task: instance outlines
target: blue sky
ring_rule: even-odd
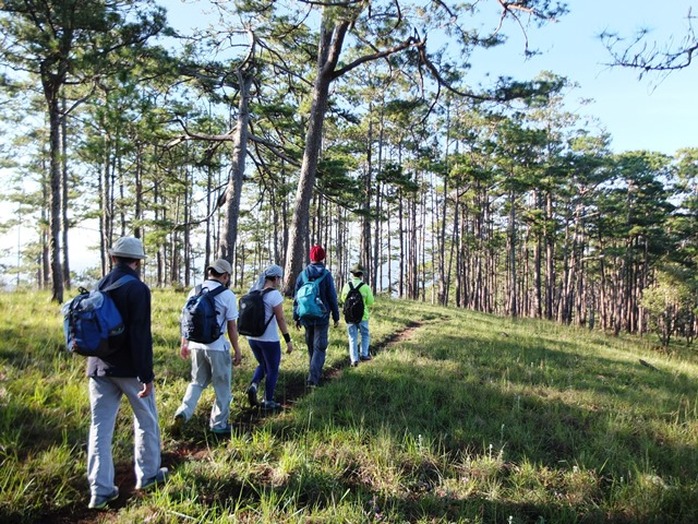
[[[615,152],[643,149],[672,154],[681,147],[698,147],[698,103],[695,96],[698,83],[698,61],[688,68],[667,75],[650,74],[639,80],[637,70],[608,67],[611,57],[598,36],[603,31],[615,32],[630,39],[642,28],[650,30],[646,43],[680,42],[687,32],[688,24],[686,18],[690,8],[694,7],[694,15],[698,17],[698,0],[572,0],[568,2],[569,12],[557,22],[541,28],[531,28],[528,33],[530,47],[540,50],[541,54],[528,60],[523,57],[523,41],[518,31],[510,24],[507,28],[509,42],[501,49],[482,52],[483,60],[474,65],[474,72],[530,78],[542,70],[549,70],[577,83],[580,87],[567,96],[568,109],[595,116],[612,136],[612,148]],[[594,99],[591,104],[581,107],[576,101],[582,98]]]
[[[525,60],[523,41],[520,30],[510,23],[503,28],[509,39],[507,44],[498,48],[478,52],[471,71],[473,84],[486,77],[510,76],[521,80],[533,78],[542,70],[550,70],[580,85],[566,97],[568,110],[595,117],[612,137],[611,147],[615,152],[643,149],[672,154],[681,147],[698,147],[698,135],[696,128],[698,109],[694,92],[698,83],[698,61],[692,66],[664,77],[654,74],[639,80],[637,70],[607,67],[611,57],[598,36],[603,31],[613,31],[631,39],[641,27],[651,30],[647,43],[678,41],[686,34],[688,9],[693,6],[698,17],[698,0],[568,0],[569,13],[558,21],[541,28],[532,27],[528,29],[529,46],[542,52],[539,56]],[[205,27],[210,19],[206,13],[211,11],[209,0],[160,0],[167,9],[170,22],[181,31],[191,27]],[[494,29],[498,22],[498,3],[494,0],[480,0],[480,6],[493,14],[481,17],[484,29]],[[593,99],[592,103],[580,107],[579,99]]]

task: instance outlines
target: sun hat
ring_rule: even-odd
[[[221,274],[226,274],[232,275],[232,267],[230,263],[226,260],[222,258],[219,258],[213,263],[208,266],[207,270],[213,269],[216,273]]]
[[[146,257],[142,241],[140,239],[133,237],[120,237],[113,245],[111,249],[109,249],[109,254],[116,257],[135,259],[145,259]]]
[[[319,262],[325,260],[326,256],[325,250],[319,245],[313,245],[310,250],[309,257],[311,262]]]
[[[356,263],[350,270],[351,273],[355,275],[359,275],[357,274],[363,275],[364,273],[364,269],[361,265],[360,263]]]

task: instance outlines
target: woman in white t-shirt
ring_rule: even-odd
[[[277,410],[281,408],[280,404],[274,401],[273,397],[278,377],[281,354],[281,346],[279,336],[279,329],[284,338],[287,348],[287,353],[292,353],[293,345],[283,311],[283,296],[278,290],[282,283],[282,269],[277,265],[271,265],[264,270],[250,290],[271,288],[271,291],[264,293],[265,318],[272,318],[264,333],[258,337],[246,337],[253,353],[259,364],[254,372],[251,383],[247,390],[248,399],[251,406],[259,406],[265,410]],[[257,398],[258,386],[265,378],[264,400],[260,403]]]

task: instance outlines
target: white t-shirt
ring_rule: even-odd
[[[191,341],[189,343],[189,349],[205,349],[221,351],[229,351],[230,347],[230,343],[225,335],[227,332],[227,322],[231,320],[237,320],[238,316],[237,302],[235,294],[232,290],[228,289],[213,297],[216,305],[217,318],[217,322],[221,328],[221,336],[214,342],[207,344]],[[210,290],[215,289],[223,284],[215,280],[205,280],[202,286]],[[189,294],[188,298],[196,295],[196,288],[193,288]]]
[[[276,288],[271,291],[266,292],[263,296],[265,312],[265,323],[271,316],[271,320],[262,336],[256,337],[246,337],[250,340],[254,340],[266,342],[279,342],[278,325],[276,318],[273,312],[273,308],[283,303],[283,296]]]

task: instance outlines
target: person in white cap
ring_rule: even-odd
[[[215,401],[210,413],[209,426],[213,433],[221,435],[230,435],[231,429],[229,422],[230,406],[232,399],[231,386],[232,372],[230,351],[231,343],[234,350],[233,363],[237,367],[241,362],[241,353],[238,340],[237,320],[238,312],[236,296],[229,288],[213,297],[216,304],[217,323],[221,328],[220,337],[211,343],[194,342],[181,337],[180,356],[185,359],[191,357],[191,379],[181,403],[176,412],[172,429],[174,433],[179,432],[183,426],[193,415],[197,404],[204,389],[211,383],[215,394]],[[207,268],[207,277],[202,286],[211,291],[221,286],[228,287],[231,281],[232,265],[221,257]],[[198,286],[191,290],[189,297],[196,295]],[[226,331],[229,341],[223,336]]]
[[[281,409],[281,405],[274,400],[275,387],[278,379],[281,356],[281,346],[279,336],[279,329],[284,338],[289,355],[293,350],[293,346],[283,309],[283,296],[278,290],[282,283],[283,272],[281,267],[277,265],[269,265],[260,275],[250,290],[263,290],[264,318],[269,320],[264,333],[259,336],[252,336],[246,337],[258,364],[253,374],[252,380],[247,390],[248,400],[251,406],[259,406],[264,410],[271,411]],[[257,400],[258,386],[265,379],[264,398],[261,403]]]
[[[110,345],[115,351],[103,358],[89,357],[87,363],[91,417],[88,446],[88,480],[91,493],[89,509],[102,509],[119,496],[119,491],[114,482],[115,473],[112,455],[112,440],[118,411],[122,396],[126,396],[134,414],[134,450],[136,489],[145,490],[163,482],[167,479],[168,469],[161,467],[161,440],[155,399],[151,323],[151,294],[149,288],[139,277],[141,263],[146,257],[141,239],[132,237],[122,237],[117,240],[109,251],[114,268],[99,284],[99,288],[104,288],[125,277],[127,281],[109,293],[121,315],[125,326],[124,332],[110,339]]]

